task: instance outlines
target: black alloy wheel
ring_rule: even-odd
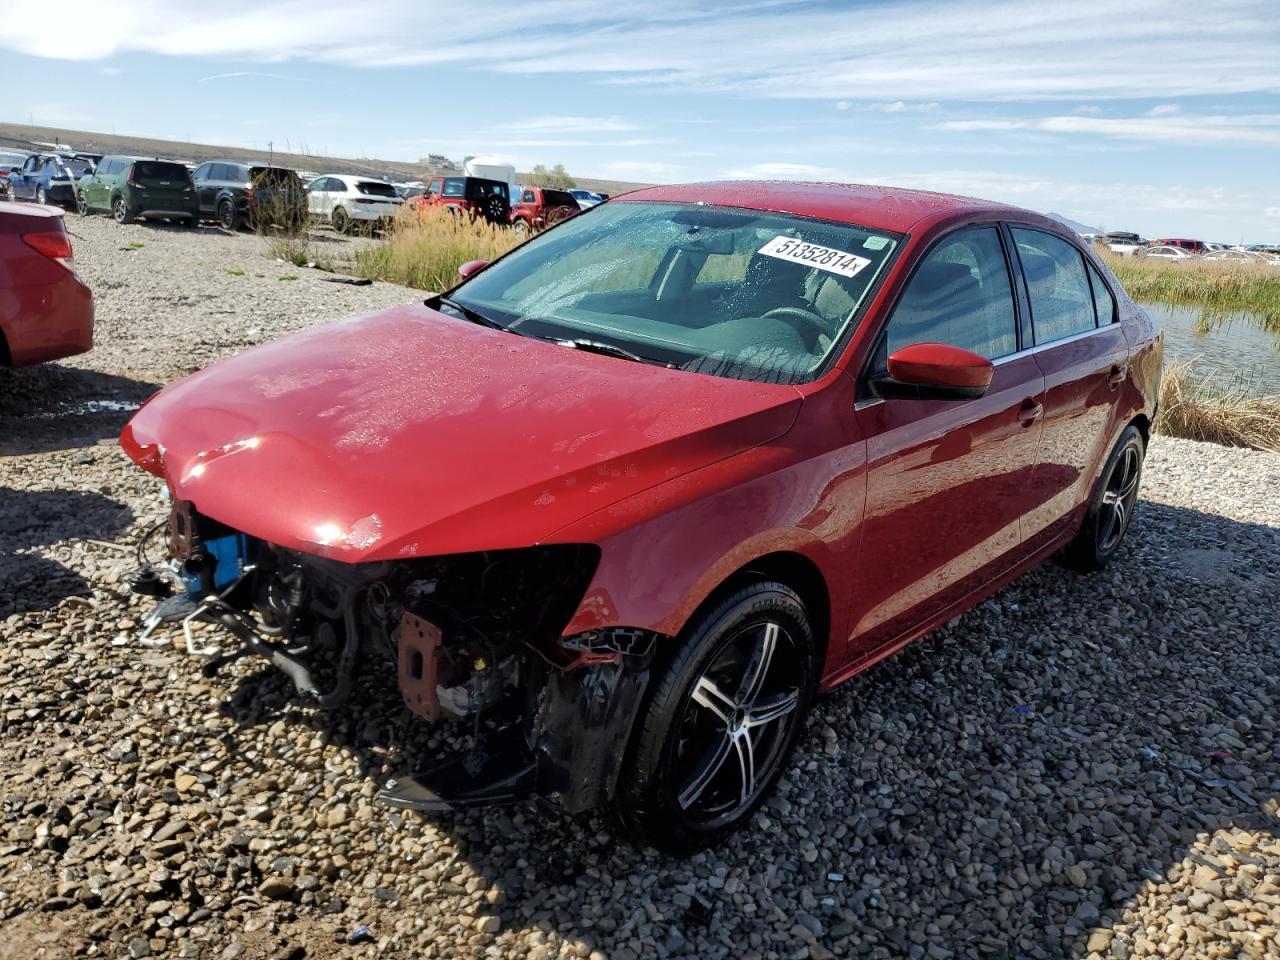
[[[673,660],[655,680],[653,694],[641,716],[624,764],[614,807],[624,830],[639,841],[676,853],[692,852],[745,822],[782,773],[801,730],[814,692],[817,670],[816,646],[805,607],[795,593],[780,583],[762,582],[742,588],[698,620]]]
[[[231,200],[224,200],[218,205],[217,212],[219,225],[224,229],[230,232],[235,232],[239,224],[234,205]]]
[[[1145,441],[1136,426],[1130,425],[1125,430],[1105,463],[1088,506],[1080,530],[1063,551],[1062,559],[1067,566],[1083,572],[1100,570],[1116,555],[1132,523],[1137,506],[1145,454]]]

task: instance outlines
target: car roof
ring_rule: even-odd
[[[873,228],[905,233],[923,220],[936,220],[990,212],[1016,214],[1018,219],[1030,220],[1049,226],[1056,222],[1027,210],[989,201],[955,195],[877,185],[780,181],[713,181],[644,188],[613,199],[631,201],[701,203],[741,207],[856,224]]]

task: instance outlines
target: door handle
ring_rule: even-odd
[[[1117,365],[1113,365],[1110,369],[1107,381],[1109,388],[1113,390],[1118,389],[1123,383],[1127,377],[1128,371],[1127,366]]]
[[[1040,419],[1044,412],[1043,404],[1027,397],[1022,403],[1018,411],[1017,416],[1018,421],[1025,426],[1030,426]]]

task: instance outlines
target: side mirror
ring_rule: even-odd
[[[465,280],[488,265],[489,261],[481,259],[469,261],[461,265],[458,269],[458,276],[460,280]]]
[[[969,350],[943,343],[917,343],[899,349],[887,358],[888,374],[872,379],[871,386],[877,395],[887,398],[959,400],[976,398],[984,395],[992,380],[994,369],[990,360]]]

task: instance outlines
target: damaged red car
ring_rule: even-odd
[[[715,183],[642,189],[578,215],[489,264],[468,263],[456,288],[421,303],[311,329],[224,360],[161,391],[133,416],[120,441],[136,463],[163,480],[171,503],[168,560],[137,577],[137,589],[166,597],[149,620],[219,623],[234,646],[207,667],[250,652],[268,658],[323,707],[343,702],[358,671],[379,671],[423,721],[471,720],[478,738],[462,754],[422,758],[417,770],[383,785],[387,803],[425,809],[474,806],[554,794],[570,811],[609,804],[631,837],[673,851],[692,849],[743,823],[786,767],[814,698],[974,604],[1052,553],[1079,569],[1097,569],[1117,554],[1133,514],[1161,375],[1161,334],[1092,252],[1055,221],[1012,207],[942,195],[854,185]]]

